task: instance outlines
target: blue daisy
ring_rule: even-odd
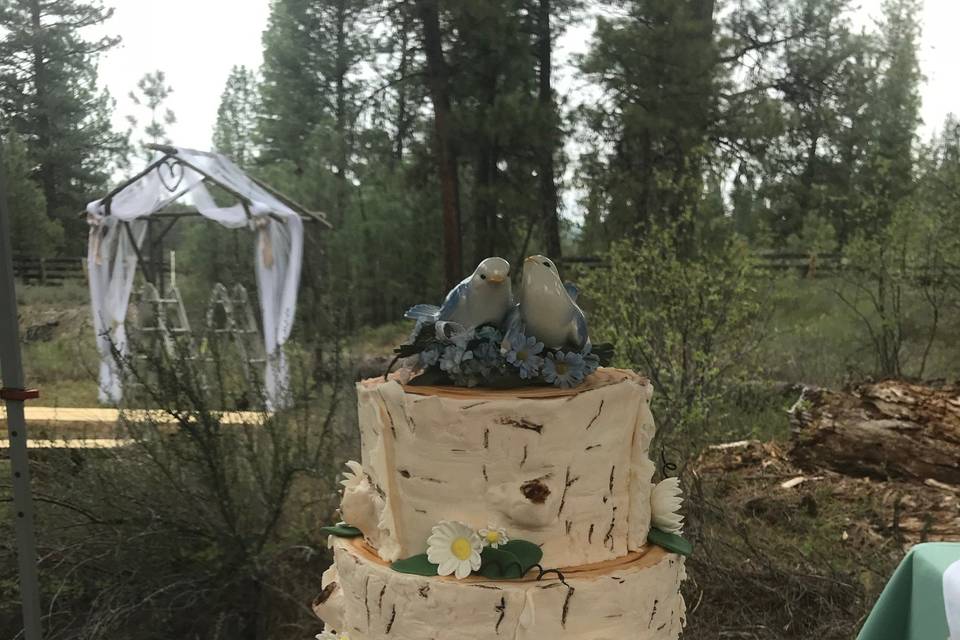
[[[548,382],[563,388],[569,388],[577,385],[584,380],[586,367],[582,356],[578,353],[558,351],[554,354],[548,353],[543,366],[543,378]]]
[[[519,334],[510,339],[510,347],[506,355],[506,361],[518,368],[520,377],[526,379],[536,377],[544,363],[543,358],[539,355],[543,350],[544,346],[542,342],[538,342],[534,336],[529,337]]]
[[[462,372],[461,368],[463,363],[473,358],[473,353],[458,345],[454,344],[445,347],[439,362],[441,370],[451,374]]]
[[[419,353],[419,361],[422,367],[427,368],[437,364],[440,360],[441,350],[439,344],[432,344],[424,350]]]
[[[476,331],[476,338],[491,343],[499,344],[502,340],[502,335],[500,331],[494,327],[489,325],[485,325]]]
[[[466,350],[469,343],[473,341],[476,337],[475,329],[470,329],[456,332],[448,338],[448,344],[452,344],[462,350]]]
[[[599,368],[600,364],[599,356],[593,353],[592,352],[592,347],[588,342],[581,354],[584,364],[584,374],[587,376],[593,373]]]
[[[473,358],[472,362],[475,369],[485,377],[490,373],[490,371],[498,366],[500,358],[499,348],[494,342],[483,342],[473,348]]]

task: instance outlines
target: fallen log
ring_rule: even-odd
[[[927,386],[892,380],[855,386],[845,392],[808,387],[790,413],[793,433],[790,457],[798,466],[807,470],[830,469],[847,475],[887,479],[903,479],[923,482],[930,480],[960,487],[960,385]]]

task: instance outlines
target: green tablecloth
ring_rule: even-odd
[[[926,543],[915,546],[902,561],[881,594],[859,635],[857,640],[960,640],[960,555],[960,543]],[[953,637],[948,624],[948,614],[953,627]]]

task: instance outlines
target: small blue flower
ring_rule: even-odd
[[[501,362],[499,350],[496,344],[488,342],[481,342],[473,347],[471,359],[462,361],[462,373],[466,375],[464,380],[454,377],[454,383],[470,387],[479,385],[486,380],[489,380],[498,373],[501,367]]]
[[[467,349],[468,344],[476,338],[476,334],[473,328],[468,330],[460,331],[449,337],[449,343],[463,350]]]
[[[436,365],[440,358],[440,345],[436,343],[432,344],[424,350],[419,353],[419,361],[422,367],[427,368]]]
[[[592,347],[588,342],[581,354],[584,364],[584,374],[587,376],[593,373],[599,368],[600,364],[599,356],[592,353]]]
[[[583,379],[585,375],[585,366],[584,359],[579,353],[558,351],[554,354],[548,353],[543,366],[543,378],[548,382],[563,388],[568,388],[578,385]]]
[[[461,366],[463,362],[468,361],[473,358],[472,352],[466,350],[458,345],[454,344],[445,347],[442,355],[440,359],[440,369],[450,374],[462,372]]]
[[[483,378],[478,373],[464,372],[466,373],[455,374],[451,374],[451,378],[456,386],[469,387],[474,387],[478,386],[483,382]],[[470,369],[469,365],[475,361],[471,360],[465,363],[464,369]]]
[[[492,342],[482,342],[473,349],[475,359],[480,360],[489,365],[496,364],[500,357],[499,349],[498,345]]]
[[[502,333],[494,327],[489,325],[485,325],[476,331],[476,337],[481,340],[487,342],[499,344],[502,340]]]
[[[535,337],[529,337],[519,334],[512,337],[510,341],[510,347],[506,355],[506,360],[518,368],[520,377],[524,379],[535,377],[539,372],[545,360],[537,354],[542,352],[544,347],[543,343],[537,341]]]

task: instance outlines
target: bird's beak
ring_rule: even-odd
[[[488,280],[493,283],[497,283],[497,284],[501,283],[505,280],[505,276],[495,275],[490,275],[489,277],[488,275]]]

